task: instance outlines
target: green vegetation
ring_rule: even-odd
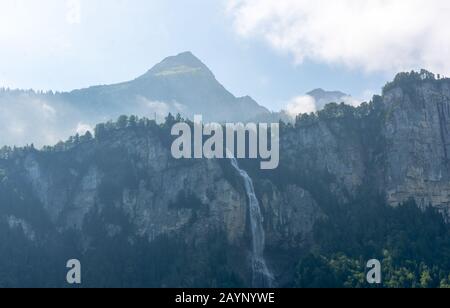
[[[401,87],[402,89],[406,90],[411,93],[411,92],[418,83],[425,81],[438,83],[447,79],[440,79],[440,76],[436,76],[436,75],[426,70],[423,69],[418,72],[414,71],[409,72],[405,72],[397,74],[393,81],[386,84],[383,90],[383,94],[384,94],[393,89],[397,87]]]
[[[289,185],[294,184],[309,191],[327,217],[315,226],[312,245],[299,258],[293,280],[286,286],[295,287],[370,287],[366,281],[366,262],[374,258],[382,261],[383,281],[379,287],[399,288],[403,287],[426,288],[448,287],[450,268],[450,226],[444,220],[442,215],[430,207],[424,210],[419,209],[413,200],[394,208],[386,204],[385,198],[377,191],[377,177],[386,142],[381,134],[385,111],[381,105],[381,97],[375,96],[372,102],[353,107],[342,104],[330,104],[323,111],[313,114],[298,116],[295,127],[283,125],[281,136],[293,138],[295,134],[309,130],[312,136],[314,131],[326,126],[339,142],[361,147],[365,166],[367,170],[363,185],[355,195],[343,190],[339,192],[347,201],[340,203],[330,189],[338,180],[328,173],[320,161],[322,157],[317,147],[303,148],[295,148],[295,144],[281,144],[280,168],[270,171],[260,171],[256,162],[240,162],[255,181],[255,187],[260,197],[266,189],[259,179],[268,179],[281,190]],[[397,85],[407,79],[436,81],[432,75],[423,72],[400,75],[396,81]],[[333,153],[338,154],[340,143],[338,149]]]
[[[296,275],[294,286],[303,287],[329,286],[334,287],[368,287],[365,281],[366,262],[370,259],[375,258],[382,261],[382,272],[383,278],[381,287],[396,288],[429,288],[446,287],[448,283],[448,276],[450,272],[450,229],[440,214],[430,208],[423,212],[412,201],[396,208],[375,204],[369,201],[362,203],[356,203],[345,208],[341,207],[326,220],[316,226],[315,234],[317,246],[312,254],[301,259],[296,270]],[[310,278],[315,273],[320,273],[317,278]]]
[[[69,258],[78,257],[86,270],[83,274],[83,286],[136,287],[241,287],[246,285],[244,261],[242,272],[236,272],[236,260],[242,260],[244,253],[242,247],[231,247],[223,231],[218,227],[193,245],[186,243],[186,234],[156,235],[149,241],[148,236],[140,233],[132,217],[121,206],[123,189],[138,190],[141,182],[149,181],[151,174],[136,169],[136,164],[146,162],[116,142],[132,136],[144,143],[149,136],[157,136],[151,142],[160,142],[169,149],[172,139],[170,132],[171,125],[180,118],[169,116],[163,125],[150,120],[122,116],[118,121],[97,125],[95,135],[76,136],[55,146],[37,152],[32,146],[20,149],[3,148],[0,152],[0,286],[7,287],[22,286],[65,286],[65,263]],[[381,114],[379,96],[372,102],[356,108],[332,103],[323,112],[299,117],[295,126],[281,124],[282,135],[296,135],[299,129],[313,129],[319,120],[328,125],[332,134],[349,136],[347,142],[358,141],[368,149],[364,159],[369,171],[366,181],[355,197],[344,191],[347,202],[340,203],[330,190],[330,185],[336,182],[336,178],[326,171],[317,168],[315,164],[321,155],[314,150],[299,152],[293,157],[282,157],[280,168],[261,172],[258,161],[244,161],[240,162],[253,178],[258,197],[270,188],[263,180],[269,180],[280,188],[295,184],[309,191],[327,217],[315,225],[312,245],[307,247],[288,271],[293,276],[281,286],[292,287],[370,287],[366,282],[366,261],[376,258],[382,262],[382,284],[374,287],[450,288],[450,228],[441,215],[431,208],[421,211],[412,200],[395,208],[387,205],[375,188],[373,175],[377,166],[375,161],[384,146],[384,139],[379,135]],[[15,162],[24,158],[31,153],[42,164],[51,164],[58,173],[57,179],[62,188],[76,180],[78,175],[67,176],[73,169],[83,173],[94,164],[105,176],[98,190],[98,204],[86,216],[81,230],[58,231],[63,221],[53,222],[27,181],[23,181],[24,168]],[[187,190],[181,192],[173,203],[168,205],[169,211],[193,210],[193,225],[209,208],[194,194]],[[10,228],[7,218],[12,216],[23,218],[37,234],[37,240],[31,242],[22,228]],[[242,189],[241,181],[226,161],[220,161],[226,179],[238,189]],[[84,162],[77,160],[75,154],[85,157]],[[282,148],[281,154],[293,152]],[[193,162],[178,162],[185,165]]]

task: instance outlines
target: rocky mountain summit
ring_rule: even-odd
[[[315,101],[316,106],[316,110],[322,110],[327,104],[335,102],[336,103],[346,102],[347,103],[351,100],[352,100],[351,96],[340,91],[327,91],[323,89],[319,88],[311,91],[306,94],[307,95],[312,97]]]
[[[192,119],[195,114],[201,114],[206,121],[230,122],[245,121],[270,115],[269,111],[248,96],[236,97],[222,86],[208,67],[190,52],[185,52],[178,55],[166,58],[143,75],[133,80],[111,85],[102,85],[65,92],[42,92],[4,89],[0,89],[0,145],[21,146],[32,143],[38,146],[52,145],[77,133],[83,134],[98,123],[114,120],[124,114],[145,117],[162,122],[169,113],[180,114],[184,117]]]
[[[267,109],[259,105],[249,96],[237,98],[220,84],[208,67],[190,52],[185,52],[174,56],[166,58],[143,75],[134,80],[114,85],[98,86],[75,91],[65,94],[67,100],[75,104],[81,104],[89,109],[93,108],[100,112],[114,110],[116,117],[122,114],[134,114],[151,118],[156,114],[157,120],[163,120],[169,112],[175,114],[179,113],[185,117],[192,118],[194,114],[202,114],[207,121],[242,121],[265,114],[269,113]],[[133,105],[140,111],[134,112]]]

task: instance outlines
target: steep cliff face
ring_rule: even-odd
[[[365,174],[364,148],[358,132],[356,131],[357,127],[348,127],[345,122],[347,121],[344,115],[336,115],[337,118],[318,120],[310,124],[299,123],[295,130],[289,131],[281,136],[281,142],[282,146],[281,151],[282,163],[286,166],[290,166],[300,171],[299,175],[306,177],[315,175],[323,180],[327,178],[329,190],[335,194],[343,202],[347,193],[353,195],[358,187],[363,183]]]
[[[241,178],[232,167],[229,160],[174,160],[170,152],[171,139],[167,131],[153,123],[149,126],[112,128],[96,138],[66,144],[63,149],[40,151],[30,149],[17,152],[1,162],[10,183],[20,191],[21,186],[29,186],[31,191],[58,230],[75,230],[82,235],[84,248],[88,250],[93,239],[85,232],[91,216],[101,215],[107,235],[112,238],[122,235],[133,241],[138,237],[144,237],[151,243],[163,237],[175,238],[196,249],[188,254],[190,258],[198,258],[190,266],[198,270],[193,264],[205,263],[211,234],[222,234],[226,240],[223,248],[240,257],[229,261],[227,268],[238,276],[240,281],[248,281],[250,276],[248,262],[234,262],[240,258],[247,261],[251,251],[248,198]],[[266,221],[267,245],[275,249],[299,249],[309,241],[315,221],[320,217],[320,210],[308,192],[296,186],[290,186],[279,191],[271,181],[266,181],[264,193],[260,196]],[[8,220],[39,233],[39,229],[20,217]],[[108,218],[112,210],[117,217],[113,219]],[[14,210],[7,217],[13,217]]]
[[[302,187],[308,187],[308,182],[321,180],[322,191],[330,192],[340,202],[346,202],[356,197],[363,190],[383,195],[390,206],[396,206],[413,198],[422,209],[431,206],[438,208],[447,218],[450,210],[450,172],[449,168],[450,142],[450,80],[446,79],[437,80],[431,73],[423,71],[419,73],[399,74],[394,81],[386,86],[382,97],[376,96],[371,104],[364,104],[357,108],[341,105],[331,104],[315,115],[303,115],[297,118],[295,129],[286,129],[281,138],[281,166],[288,175],[290,170],[295,170],[296,180],[302,179]]]
[[[99,258],[91,253],[108,251],[111,247],[102,244],[121,245],[140,252],[133,260],[138,264],[143,264],[148,253],[158,263],[138,286],[251,286],[251,236],[249,218],[249,198],[242,178],[228,160],[174,160],[170,152],[172,119],[162,126],[145,119],[130,118],[125,121],[97,125],[95,139],[89,135],[73,138],[64,144],[38,151],[33,148],[0,151],[0,228],[23,231],[23,238],[33,246],[47,246],[56,234],[74,233],[79,237],[80,253],[89,260]],[[414,73],[399,75],[394,82],[387,85],[382,96],[357,108],[345,105],[331,104],[317,114],[299,116],[295,125],[280,125],[280,166],[277,170],[260,171],[258,162],[244,159],[238,163],[251,176],[263,218],[267,263],[279,283],[292,283],[293,269],[302,255],[318,245],[317,230],[324,238],[335,238],[322,233],[335,233],[340,242],[364,230],[360,239],[356,235],[349,246],[360,248],[360,243],[380,236],[380,249],[385,250],[383,238],[388,235],[383,216],[379,225],[369,227],[386,232],[383,236],[370,233],[366,216],[390,213],[383,209],[384,202],[394,207],[413,198],[423,210],[430,205],[450,218],[450,172],[449,167],[450,143],[450,80],[436,80],[432,76]],[[99,285],[97,276],[105,273],[100,271],[93,281],[93,286]],[[373,253],[372,244],[364,248]],[[330,244],[331,250],[341,246]]]
[[[135,225],[139,234],[145,234],[151,241],[162,234],[176,233],[195,222],[199,235],[210,227],[224,228],[231,244],[241,240],[245,231],[246,211],[246,197],[241,187],[234,188],[224,179],[222,169],[216,161],[200,160],[185,163],[173,160],[167,147],[163,145],[159,138],[151,135],[138,137],[133,130],[124,129],[115,131],[113,137],[97,142],[93,140],[74,147],[68,151],[51,153],[29,152],[15,162],[24,167],[24,179],[31,184],[36,195],[54,222],[65,228],[73,227],[81,230],[85,216],[96,208],[101,208],[110,206],[122,209]]]
[[[265,226],[267,237],[267,244],[268,248],[285,250],[302,248],[308,245],[312,240],[310,236],[313,230],[315,223],[320,219],[325,217],[325,215],[309,192],[296,185],[290,185],[280,190],[269,181],[263,181],[263,188],[265,192],[261,192],[262,207],[266,217]]]
[[[399,84],[386,92],[382,101],[385,112],[385,116],[383,134],[387,141],[386,150],[385,189],[389,203],[394,206],[413,196],[417,203],[422,207],[432,206],[440,208],[445,214],[450,215],[450,129],[450,80],[426,79],[419,81],[412,81],[406,85]]]

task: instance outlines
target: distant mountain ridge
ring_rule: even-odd
[[[185,52],[176,56],[168,57],[141,76],[131,81],[113,85],[99,86],[73,91],[67,94],[67,99],[75,104],[80,98],[87,107],[95,107],[100,106],[107,111],[111,108],[117,108],[116,115],[130,113],[129,106],[134,104],[138,111],[138,115],[143,115],[152,118],[155,112],[158,118],[163,118],[168,113],[179,113],[186,117],[191,117],[195,114],[202,114],[205,119],[213,121],[243,121],[258,115],[269,113],[267,109],[259,105],[250,96],[237,98],[222,86],[217,80],[209,68],[190,52]]]
[[[21,145],[33,143],[37,145],[51,145],[76,133],[81,133],[98,123],[116,119],[121,114],[142,116],[163,121],[168,113],[179,114],[190,119],[194,114],[202,114],[205,120],[223,122],[244,121],[270,114],[266,108],[260,105],[249,96],[237,97],[224,88],[217,80],[209,68],[190,52],[185,52],[174,56],[168,57],[141,76],[133,80],[111,85],[102,85],[60,93],[37,93],[33,91],[0,91],[0,127],[0,145]]]
[[[278,112],[273,112],[269,114],[265,114],[254,119],[257,122],[273,122],[282,121],[286,123],[293,123],[296,117],[306,113],[317,112],[323,110],[325,106],[331,103],[344,103],[356,107],[362,102],[356,99],[351,96],[340,91],[327,91],[321,88],[319,88],[309,92],[304,95],[293,98],[285,107],[285,108]]]

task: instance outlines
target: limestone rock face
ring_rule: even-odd
[[[382,101],[385,109],[385,117],[383,133],[386,140],[385,189],[389,203],[394,206],[410,198],[414,198],[421,207],[433,206],[439,208],[443,213],[450,214],[450,109],[450,82],[423,81],[411,89],[397,87],[385,93]]]
[[[363,181],[365,176],[364,153],[363,145],[358,138],[354,138],[350,132],[336,120],[328,122],[319,121],[313,125],[301,127],[295,131],[281,136],[281,155],[283,164],[292,166],[296,166],[296,169],[309,172],[311,176],[315,176],[318,178],[331,174],[334,178],[328,189],[341,192],[346,191],[353,195]],[[344,198],[342,193],[337,193],[337,197],[340,199]]]
[[[276,248],[291,249],[300,248],[311,241],[310,235],[317,220],[326,217],[309,192],[295,185],[290,185],[281,191],[273,186],[269,188],[270,193],[264,193],[261,198],[262,202],[262,207],[266,216],[265,226],[267,237],[267,245]],[[265,186],[271,186],[271,182],[266,182]]]
[[[146,120],[137,123],[135,119],[126,123],[108,123],[97,126],[95,138],[75,139],[62,145],[41,151],[30,148],[0,152],[0,188],[11,204],[1,204],[0,219],[5,219],[11,229],[22,228],[29,239],[35,241],[45,238],[36,223],[26,216],[29,211],[17,205],[43,209],[44,215],[59,232],[75,229],[89,249],[90,241],[85,231],[94,216],[100,216],[100,229],[111,238],[122,236],[130,243],[142,239],[149,243],[176,238],[177,247],[188,247],[187,259],[195,258],[197,262],[184,262],[190,266],[190,273],[203,271],[212,246],[226,246],[214,260],[220,259],[235,273],[241,273],[240,282],[250,278],[248,262],[251,246],[248,198],[242,178],[227,160],[188,159],[175,160],[170,153],[171,139],[169,126]],[[280,132],[280,166],[277,170],[263,171],[244,160],[240,165],[251,177],[264,219],[262,223],[265,233],[267,261],[277,276],[296,265],[299,254],[314,245],[313,233],[319,221],[328,219],[352,201],[384,198],[392,207],[413,198],[421,208],[436,207],[450,220],[450,80],[410,78],[398,80],[386,87],[382,97],[374,97],[373,103],[356,108],[344,105],[330,104],[317,114],[300,116],[295,126],[282,125]],[[195,277],[185,285],[195,285]],[[178,71],[162,71],[166,74],[174,74]],[[215,272],[210,277],[221,276]]]
[[[170,152],[170,143],[154,131],[149,130],[143,133],[135,128],[114,129],[110,135],[71,145],[64,149],[45,151],[28,150],[19,153],[8,161],[7,176],[15,175],[15,186],[30,189],[29,194],[40,204],[57,230],[61,232],[75,230],[84,239],[82,244],[85,250],[95,249],[87,229],[93,227],[89,224],[91,216],[100,215],[102,224],[95,226],[112,238],[124,236],[131,242],[144,237],[150,244],[166,237],[180,241],[193,249],[185,256],[196,260],[192,265],[191,271],[201,271],[201,265],[207,263],[209,246],[217,244],[210,241],[213,234],[222,234],[226,242],[224,249],[234,256],[225,266],[242,276],[241,280],[245,281],[251,277],[249,262],[252,253],[248,197],[243,180],[228,160],[174,160]],[[259,188],[257,194],[263,215],[267,251],[304,250],[312,241],[312,231],[317,220],[325,216],[310,193],[298,185],[279,187],[269,179],[253,178]],[[26,230],[29,238],[38,239],[46,238],[37,227],[20,217],[9,220],[11,228],[19,226]],[[290,262],[289,267],[297,261],[294,257]],[[274,269],[276,275],[280,274]]]
[[[430,75],[423,76],[416,73],[403,78],[401,73],[393,83],[388,84],[382,96],[374,98],[372,104],[353,109],[344,105],[330,104],[317,115],[298,117],[295,130],[291,129],[281,136],[281,164],[287,171],[292,170],[301,181],[303,188],[308,188],[308,183],[321,179],[322,189],[330,193],[339,202],[344,203],[363,190],[382,194],[389,205],[396,206],[413,198],[422,209],[432,205],[449,218],[450,207],[450,79],[437,80]]]
[[[95,211],[101,211],[109,206],[122,210],[133,224],[138,235],[146,236],[150,242],[162,235],[186,235],[188,242],[200,239],[213,230],[217,229],[224,232],[230,245],[248,246],[248,200],[244,185],[227,160],[173,160],[167,145],[154,135],[138,136],[130,130],[117,130],[112,138],[101,141],[94,140],[90,143],[77,146],[70,150],[52,153],[32,152],[16,159],[16,164],[23,168],[23,178],[32,188],[33,192],[53,221],[62,230],[70,228],[82,230],[86,216]],[[301,247],[309,236],[316,220],[320,215],[320,210],[314,200],[308,192],[298,186],[290,186],[280,191],[269,181],[264,182],[272,190],[272,194],[265,193],[258,197],[262,202],[266,218],[267,236],[274,247],[283,243],[286,247]],[[122,226],[108,223],[107,230],[112,236],[121,232]],[[224,176],[224,172],[229,173],[229,177]]]

